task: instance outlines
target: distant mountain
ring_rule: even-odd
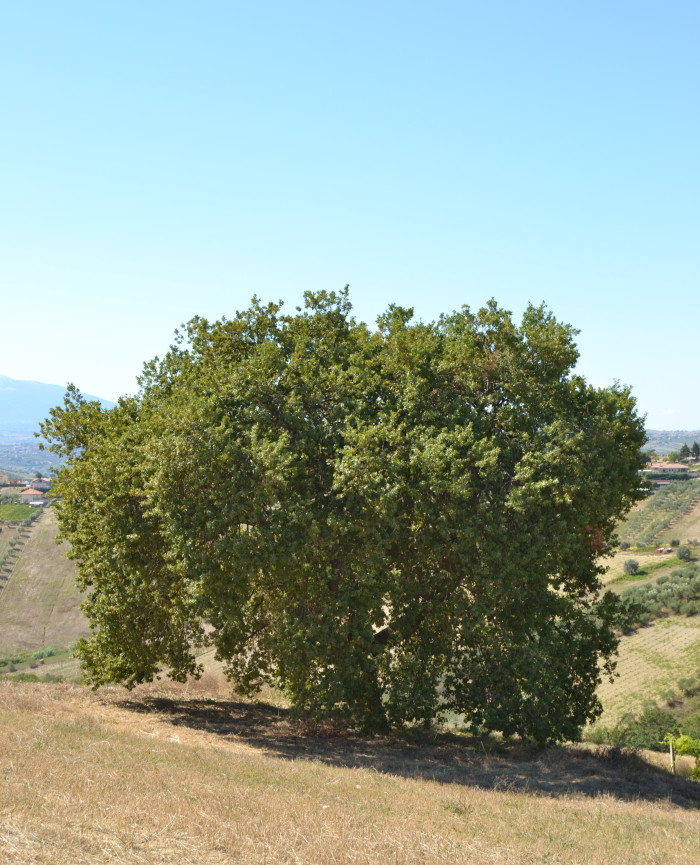
[[[0,436],[6,441],[8,437],[16,441],[18,437],[29,438],[37,431],[39,422],[46,418],[50,409],[62,403],[66,388],[62,386],[31,381],[16,380],[0,374]],[[113,407],[113,403],[95,396],[85,394],[86,399],[100,401],[106,409]]]
[[[47,417],[50,409],[63,403],[65,387],[32,381],[16,380],[0,374],[0,472],[29,477],[38,471],[46,473],[59,462],[58,457],[40,449],[33,432],[39,432],[39,423]],[[114,407],[114,403],[85,393],[86,399],[97,400],[106,408]]]

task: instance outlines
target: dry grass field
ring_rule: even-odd
[[[186,687],[141,688],[131,693],[114,688],[93,693],[74,685],[0,684],[0,862],[4,865],[81,865],[85,863],[177,863],[183,865],[206,863],[361,863],[485,863],[501,865],[540,863],[685,865],[697,861],[700,832],[700,786],[672,775],[639,757],[577,747],[540,750],[517,745],[500,746],[448,736],[362,739],[308,735],[278,707],[232,700],[218,679],[209,679]]]
[[[0,597],[0,651],[11,651],[21,649],[37,649],[49,646],[66,646],[78,637],[88,632],[87,623],[79,607],[80,596],[75,584],[75,564],[64,556],[64,549],[55,544],[57,529],[54,513],[49,508],[29,530],[29,535]]]

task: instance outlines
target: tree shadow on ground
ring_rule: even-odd
[[[448,733],[413,732],[369,738],[350,735],[330,735],[334,730],[310,729],[291,717],[288,710],[265,704],[234,701],[150,697],[115,701],[121,708],[181,727],[206,732],[228,742],[243,744],[280,759],[314,761],[335,767],[366,769],[394,776],[463,785],[481,789],[550,796],[606,796],[628,801],[670,802],[685,808],[700,808],[700,785],[675,776],[646,762],[634,753],[602,748],[595,751],[573,746],[560,746],[542,749],[522,743],[503,744],[494,739],[460,736]]]

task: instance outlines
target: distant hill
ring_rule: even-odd
[[[28,473],[33,474],[37,471],[47,472],[58,461],[53,455],[39,449],[34,433],[39,431],[39,423],[48,416],[50,409],[62,403],[66,388],[62,386],[31,381],[16,380],[0,374],[0,469],[14,473]],[[92,395],[85,394],[86,399],[99,401],[106,408],[114,407],[114,403]]]
[[[63,386],[32,381],[16,380],[0,374],[0,440],[9,437],[16,441],[21,436],[29,439],[38,428],[38,423],[47,416],[50,409],[62,403],[66,388]],[[85,394],[86,399],[99,401],[108,409],[115,404],[92,395]]]
[[[646,429],[647,441],[644,449],[654,449],[658,455],[665,455],[672,451],[678,451],[684,443],[690,447],[695,440],[700,444],[700,430],[656,430]]]

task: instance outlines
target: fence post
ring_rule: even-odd
[[[669,742],[670,754],[670,763],[671,773],[675,775],[675,757],[673,741],[672,740]]]

